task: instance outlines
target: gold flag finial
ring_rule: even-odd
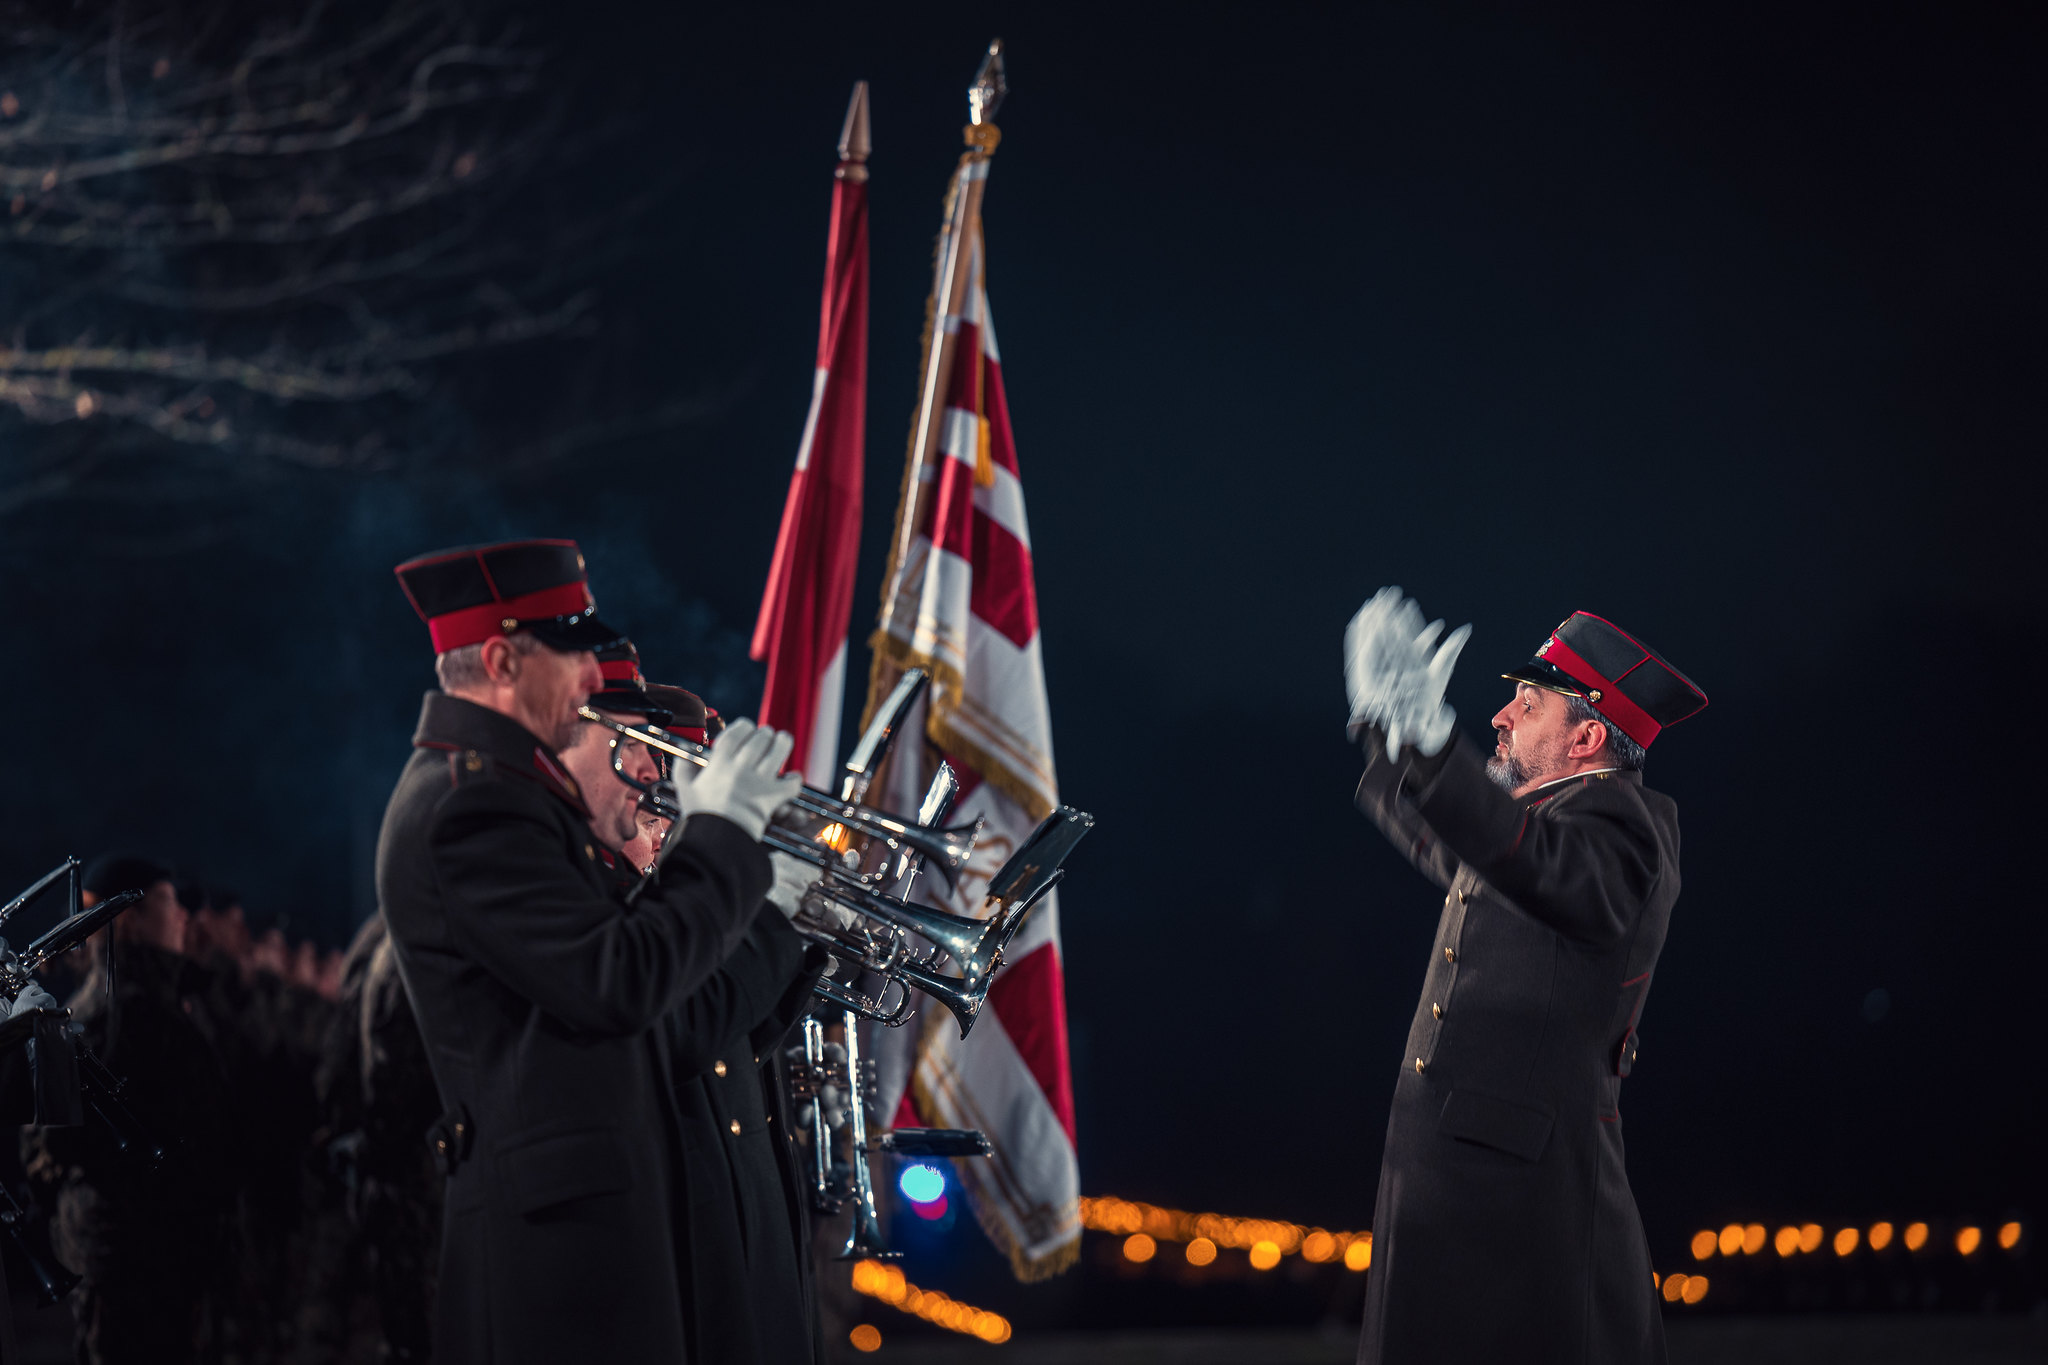
[[[971,125],[978,126],[989,124],[997,113],[1007,92],[1003,55],[1003,41],[998,37],[991,42],[986,56],[968,92]]]
[[[855,82],[838,147],[839,156],[842,164],[837,173],[839,177],[859,182],[867,178],[866,162],[871,152],[871,139],[868,92],[868,84],[865,80]]]

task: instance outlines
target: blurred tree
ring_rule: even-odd
[[[577,176],[608,127],[575,111],[573,78],[509,15],[448,0],[392,0],[381,6],[314,5],[296,14],[240,0],[128,0],[112,6],[14,6],[0,21],[0,242],[0,429],[17,428],[0,482],[0,516],[178,451],[236,472],[263,465],[371,471],[471,449],[479,403],[502,421],[527,393],[518,447],[492,450],[494,468],[542,462],[582,446],[691,416],[696,403],[622,404],[602,394],[602,348],[555,345],[543,385],[505,385],[504,349],[587,338],[595,328],[593,280],[632,246],[622,227],[659,187],[590,185]]]

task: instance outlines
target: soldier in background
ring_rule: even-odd
[[[53,1246],[60,1260],[83,1279],[73,1296],[77,1359],[90,1365],[175,1365],[200,1359],[210,1270],[221,1251],[225,1085],[218,1059],[193,1018],[202,981],[182,951],[189,915],[178,901],[168,868],[135,855],[108,855],[89,865],[82,880],[87,904],[130,890],[144,890],[145,899],[113,922],[111,946],[99,935],[85,981],[68,1003],[86,1041],[114,1073],[127,1079],[124,1100],[167,1150],[159,1169],[117,1149],[104,1130],[94,1127],[31,1130],[23,1139],[24,1166],[39,1195],[53,1208]],[[113,991],[108,993],[108,954],[113,958]]]
[[[430,1358],[428,1328],[434,1293],[434,1247],[440,1235],[440,1177],[426,1149],[426,1131],[440,1110],[411,1006],[394,970],[383,915],[370,915],[338,961],[336,992],[312,1085],[323,1117],[315,1138],[315,1157],[324,1159],[324,1176],[310,1222],[308,1287],[299,1307],[299,1365],[323,1365],[328,1361],[425,1361]]]
[[[223,1121],[229,1145],[222,1155],[223,1246],[211,1265],[207,1302],[208,1320],[202,1332],[212,1354],[226,1365],[239,1365],[260,1357],[248,1344],[251,1337],[265,1335],[265,1311],[247,1280],[247,1258],[243,1253],[247,1157],[242,1144],[250,1128],[246,1107],[263,1102],[251,1072],[250,1016],[253,998],[248,983],[251,943],[237,893],[184,879],[178,883],[178,899],[188,916],[184,939],[192,1007],[187,1015],[207,1040],[224,1078],[227,1111]]]
[[[396,955],[378,915],[371,921],[380,927],[367,967],[357,1016],[362,1043],[362,1142],[359,1157],[361,1227],[371,1253],[371,1286],[388,1361],[409,1365],[431,1359],[431,1324],[436,1285],[444,1179],[424,1136],[442,1112],[424,1043],[397,966]]]
[[[319,1345],[356,1341],[355,1304],[358,1288],[368,1291],[371,1333],[379,1342],[376,1359],[410,1365],[429,1360],[443,1181],[424,1136],[441,1111],[425,1052],[380,913],[365,921],[343,959],[336,1007],[330,1019],[316,1080],[325,1150],[343,1193],[348,1235],[337,1248],[330,1235],[316,1240],[308,1299],[321,1301],[301,1321],[301,1361],[330,1358],[314,1353]]]
[[[600,725],[580,725],[574,742],[559,751],[562,763],[573,778],[590,812],[589,825],[597,841],[597,853],[622,897],[631,891],[654,864],[659,845],[648,840],[648,822],[658,819],[641,810],[642,791],[634,783],[651,785],[664,775],[661,756],[641,742],[621,737]],[[596,651],[604,686],[590,695],[586,705],[618,723],[661,727],[670,724],[672,714],[650,697],[639,664],[637,648],[627,639]]]
[[[765,1365],[824,1360],[822,1326],[810,1256],[811,1225],[802,1157],[796,1146],[783,1064],[784,1038],[808,1008],[826,957],[822,949],[808,945],[788,924],[818,873],[810,865],[780,852],[770,855],[776,880],[746,937],[716,973],[666,1020],[685,1137],[688,1206],[683,1216],[691,1252],[686,1303],[691,1317],[693,1358]],[[681,740],[709,744],[723,730],[723,721],[697,695],[679,686],[646,684],[647,698],[670,715],[663,728]]]
[[[693,1359],[784,1365],[823,1359],[808,1254],[809,1214],[792,1134],[781,1067],[783,1037],[808,1006],[824,958],[787,924],[817,870],[787,855],[773,853],[775,885],[737,950],[664,1021],[683,1131],[685,1205],[677,1214],[690,1253],[685,1266],[685,1316]],[[662,773],[654,750],[596,724],[585,724],[559,755],[589,810],[589,827],[618,894],[627,901],[659,851],[640,818],[638,783],[652,784]],[[589,696],[588,707],[619,723],[648,723],[694,742],[706,742],[709,717],[701,698],[683,688],[647,684],[630,641],[597,651],[604,686]],[[680,760],[685,784],[695,767]]]

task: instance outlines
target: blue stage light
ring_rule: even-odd
[[[918,1164],[905,1167],[899,1178],[899,1187],[906,1198],[916,1204],[929,1204],[944,1198],[945,1176],[936,1168],[930,1165]]]

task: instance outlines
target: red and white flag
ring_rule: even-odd
[[[949,823],[980,816],[987,823],[968,868],[952,895],[930,874],[920,879],[921,898],[956,913],[979,916],[989,880],[1038,822],[1059,805],[1024,493],[986,290],[979,206],[997,130],[980,123],[954,179],[940,252],[926,374],[874,649],[871,708],[907,666],[925,668],[933,677],[924,706],[923,733],[959,773],[964,788]],[[962,1041],[950,1013],[927,998],[920,1019],[898,1030],[874,1030],[882,1113],[906,1124],[982,1129],[992,1141],[993,1157],[954,1164],[982,1226],[1024,1280],[1058,1273],[1079,1254],[1078,1174],[1056,892],[1040,903],[1011,944],[970,1037]],[[886,774],[885,808],[913,811],[935,763],[909,763],[918,746],[900,744]]]
[[[759,723],[794,733],[793,763],[813,787],[835,787],[847,646],[862,507],[868,296],[867,156],[870,150],[867,85],[861,81],[854,88],[840,145],[840,164],[834,189],[813,397],[796,456],[773,560],[750,649],[751,657],[768,663]]]

